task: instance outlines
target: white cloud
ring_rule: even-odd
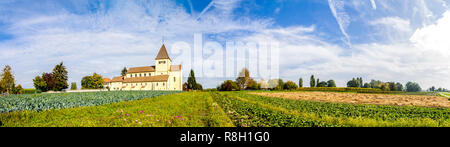
[[[342,33],[345,37],[345,43],[349,46],[351,46],[350,38],[346,31],[347,28],[350,23],[350,19],[348,14],[345,12],[344,5],[345,5],[343,0],[328,0],[329,6],[331,11],[337,22]]]
[[[363,21],[374,20],[370,26],[378,26],[379,35],[386,38],[401,33],[397,38],[407,38],[406,41],[395,41],[386,43],[374,42],[354,43],[351,48],[343,47],[330,42],[320,36],[320,26],[314,25],[308,26],[274,27],[271,19],[253,19],[243,16],[236,19],[229,16],[239,1],[228,2],[220,1],[204,11],[198,20],[196,15],[187,14],[183,7],[170,3],[163,7],[157,2],[141,3],[126,1],[120,1],[110,8],[107,13],[87,13],[75,14],[65,11],[56,10],[49,14],[34,14],[31,10],[16,8],[16,12],[22,12],[26,15],[1,16],[1,20],[13,24],[7,31],[15,36],[14,40],[0,42],[0,66],[11,64],[16,76],[16,80],[25,87],[32,87],[32,78],[44,72],[49,72],[59,61],[64,61],[69,71],[69,80],[79,83],[81,77],[96,72],[108,77],[117,76],[123,67],[153,65],[153,57],[159,49],[162,33],[167,39],[167,44],[170,50],[171,44],[177,41],[193,43],[193,33],[216,34],[222,40],[232,39],[237,41],[266,42],[278,42],[280,46],[280,59],[281,78],[288,80],[297,81],[300,76],[307,82],[310,75],[314,74],[322,80],[334,79],[339,86],[345,86],[346,81],[353,77],[360,76],[366,80],[375,79],[386,81],[398,81],[404,83],[411,80],[419,82],[423,89],[433,85],[437,86],[450,87],[450,66],[448,60],[449,50],[448,37],[449,16],[448,12],[439,20],[415,30],[417,23],[414,16],[379,16],[367,18]],[[334,16],[338,22],[341,30],[350,45],[350,40],[346,30],[350,22],[350,16],[344,11],[344,2],[329,0],[329,4]],[[213,80],[201,80],[205,87],[215,87],[221,81]],[[386,6],[395,7],[384,1],[377,1],[379,10],[385,10]],[[424,14],[425,8],[417,10],[417,15]],[[402,14],[391,9],[386,13],[393,14]],[[188,71],[187,64],[183,63],[184,71]],[[220,60],[220,54],[211,57]],[[348,52],[353,52],[353,56],[349,56]],[[369,10],[371,5],[365,5]],[[411,12],[403,9],[398,9],[402,11]],[[432,11],[434,15],[440,13]]]
[[[43,72],[50,72],[54,65],[63,60],[69,71],[69,82],[79,82],[83,76],[97,72],[107,77],[118,76],[122,67],[146,66],[154,64],[153,57],[157,52],[161,44],[162,35],[166,36],[168,47],[172,43],[178,41],[185,41],[192,44],[193,34],[198,32],[207,33],[225,33],[242,30],[251,31],[260,30],[271,23],[267,20],[253,20],[241,16],[242,20],[236,21],[224,16],[224,10],[230,11],[237,4],[226,1],[217,1],[213,8],[203,15],[202,19],[196,21],[195,17],[185,12],[184,8],[173,3],[165,3],[165,7],[158,1],[140,2],[128,1],[114,1],[112,7],[107,10],[100,6],[98,12],[88,12],[76,14],[58,8],[49,14],[41,14],[27,8],[15,8],[15,13],[9,16],[1,17],[1,21],[12,23],[7,32],[15,36],[13,40],[0,42],[0,66],[11,65],[16,75],[16,81],[26,87],[32,87],[32,79]],[[10,11],[5,8],[0,11]],[[23,14],[33,14],[31,17]],[[61,7],[57,5],[50,8]]]
[[[435,24],[428,25],[415,31],[415,32],[410,39],[414,44],[417,47],[422,49],[426,51],[437,52],[448,57],[450,57],[450,40],[449,42],[450,34],[450,11],[448,11],[444,13],[442,18],[438,20]],[[449,62],[448,60],[447,63]]]
[[[410,21],[408,20],[397,17],[385,17],[378,19],[369,23],[372,25],[382,25],[383,27],[387,27],[392,28],[397,31],[402,32],[410,32],[411,30]]]
[[[372,8],[372,9],[376,10],[377,6],[376,5],[375,0],[370,0]]]

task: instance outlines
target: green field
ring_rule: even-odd
[[[19,111],[0,114],[0,120],[4,126],[19,127],[25,126],[28,127],[101,127],[183,127],[187,126],[191,127],[226,126],[234,126],[218,105],[215,105],[212,99],[208,93],[191,92],[189,93],[182,93],[126,102],[122,102],[97,106],[89,106],[76,108],[56,109],[46,110],[41,112],[35,111]]]
[[[111,127],[223,127],[227,126],[250,127],[368,127],[450,127],[450,108],[434,108],[407,106],[391,106],[355,104],[316,102],[275,98],[252,95],[245,92],[184,92],[179,93],[127,101],[113,102],[104,105],[67,108],[55,108],[47,110],[19,110],[0,114],[0,122],[3,127],[30,126],[59,126]],[[121,93],[120,97],[127,97],[138,92]],[[104,92],[90,93],[96,96],[108,94]]]
[[[448,92],[443,92],[441,93],[447,97],[450,97],[450,93]]]
[[[174,91],[113,91],[107,92],[97,92],[75,93],[67,93],[45,94],[35,94],[13,95],[8,95],[0,97],[0,113],[16,111],[27,110],[32,110],[39,111],[51,109],[56,109],[77,107],[88,106],[93,106],[114,103],[124,101],[128,101],[137,100],[145,98],[154,97],[168,94],[177,93],[179,92]]]

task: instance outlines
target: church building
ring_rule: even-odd
[[[182,91],[182,69],[181,65],[172,65],[172,61],[167,52],[165,45],[163,44],[158,53],[155,59],[155,65],[153,66],[133,67],[126,70],[128,70],[125,76],[115,77],[108,83],[109,88],[114,91],[121,90],[171,90]]]

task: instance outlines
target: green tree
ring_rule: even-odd
[[[121,72],[121,76],[126,76],[127,70],[127,69],[128,68],[124,67]]]
[[[249,90],[257,90],[261,89],[261,85],[254,80],[252,79],[249,80],[249,81],[246,89]]]
[[[250,74],[248,69],[247,68],[243,68],[241,72],[239,74],[238,79],[237,77],[236,82],[240,88],[241,89],[246,89],[249,81],[251,80]]]
[[[104,88],[103,85],[103,77],[100,75],[96,73],[95,72],[92,76],[93,82],[92,88],[95,89],[99,89]]]
[[[364,83],[363,84],[363,80],[362,77],[359,77],[359,87],[362,88]]]
[[[436,90],[435,86],[431,86],[433,87],[429,88],[429,91],[433,91],[432,92],[436,91]]]
[[[228,81],[224,81],[218,88],[219,91],[232,91],[239,90],[239,86],[234,82],[231,80],[226,80]]]
[[[353,78],[353,79],[347,82],[347,87],[362,87],[360,85],[360,81],[357,79]]]
[[[320,87],[328,87],[328,83],[324,81],[322,81],[318,82],[319,83],[315,86]]]
[[[275,90],[283,90],[284,88],[284,81],[282,79],[278,79],[278,82],[276,83],[278,83],[276,87],[275,86]]]
[[[69,89],[73,90],[77,90],[77,87],[76,82],[72,82],[71,84],[71,88]]]
[[[315,83],[317,88],[318,87],[319,87],[320,80],[321,79],[317,78],[317,82]]]
[[[370,83],[372,89],[373,88],[381,88],[381,84],[384,83],[378,80],[374,80],[372,79]]]
[[[398,91],[397,88],[397,86],[395,82],[389,82],[386,84],[388,84],[390,91]]]
[[[194,71],[191,68],[190,74],[187,81],[187,90],[201,90],[203,89],[201,84],[197,83],[196,80]]]
[[[99,89],[103,88],[103,80],[102,76],[96,73],[95,73],[91,76],[87,76],[83,77],[81,81],[82,89]]]
[[[389,85],[391,84],[388,83],[383,83],[380,85],[381,87],[380,86],[381,90],[386,91],[390,91],[391,90]]]
[[[12,73],[11,68],[9,65],[6,65],[3,70],[1,76],[0,82],[0,86],[2,90],[1,93],[5,92],[9,94],[11,94],[13,91],[15,87],[15,82],[14,77]]]
[[[40,90],[43,92],[49,91],[48,90],[47,84],[42,77],[38,76],[36,76],[33,80],[33,82],[35,89]]]
[[[191,68],[190,72],[187,82],[188,83],[187,88],[190,89],[194,89],[197,84],[194,72]]]
[[[371,85],[369,83],[365,83],[363,87],[364,88],[371,88]]]
[[[406,91],[409,92],[417,92],[422,90],[419,84],[414,82],[408,82],[406,85]]]
[[[299,85],[298,85],[300,88],[303,87],[303,79],[301,77],[299,80]]]
[[[60,62],[60,64],[56,65],[53,70],[52,75],[53,73],[53,77],[55,80],[55,86],[53,90],[57,91],[61,91],[61,90],[69,88],[68,87],[68,81],[67,83],[68,77],[68,73],[65,66],[64,67],[63,62]]]
[[[327,81],[327,87],[336,87],[336,84],[334,80],[331,80]]]
[[[291,90],[299,88],[298,87],[296,83],[295,85],[295,83],[291,81],[286,81],[288,82],[284,83],[283,88],[287,90]]]
[[[316,83],[315,85],[315,80],[314,75],[311,75],[310,80],[310,87],[315,87]]]
[[[194,90],[203,90],[203,88],[201,84],[197,83],[194,88]]]

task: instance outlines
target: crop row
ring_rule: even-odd
[[[137,100],[150,97],[154,97],[169,94],[178,93],[174,91],[111,91],[109,92],[97,92],[75,93],[68,93],[46,94],[24,95],[8,95],[0,97],[0,113],[28,110],[33,111],[39,111],[51,109],[57,109],[77,107],[102,105],[124,101],[128,101]]]
[[[396,120],[400,118],[414,118],[421,119],[425,118],[434,120],[439,121],[446,121],[450,120],[450,109],[446,108],[432,108],[412,106],[396,106],[378,105],[356,104],[334,103],[314,102],[310,101],[275,98],[246,94],[247,93],[229,93],[232,95],[244,97],[247,99],[288,109],[303,112],[311,113],[315,113],[321,115],[326,115],[336,117],[363,117],[375,119],[380,120]]]
[[[244,101],[238,97],[232,96],[226,93],[211,92],[213,99],[218,102],[236,126],[243,127],[332,127],[336,125],[326,123],[310,119],[306,119],[293,114],[289,114],[278,110],[265,107],[257,104]]]

